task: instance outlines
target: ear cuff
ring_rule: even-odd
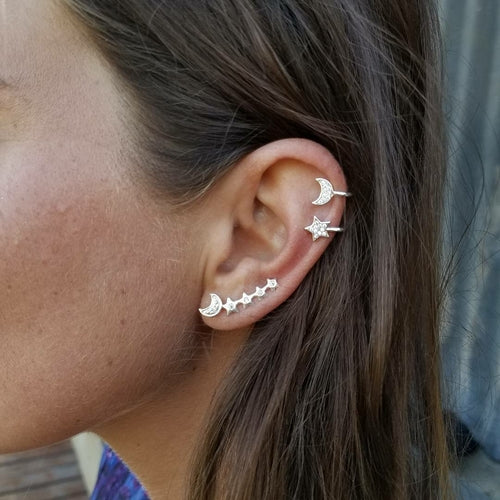
[[[244,308],[252,303],[252,300],[257,297],[259,300],[264,297],[268,290],[275,290],[278,286],[277,278],[267,279],[266,284],[262,287],[256,287],[254,292],[250,294],[243,293],[240,299],[234,300],[227,298],[224,304],[221,299],[216,293],[210,293],[211,301],[207,307],[198,309],[204,317],[213,317],[219,314],[222,309],[226,309],[227,315],[234,312],[239,312],[238,307],[240,304]],[[329,202],[335,196],[340,196],[349,197],[353,195],[350,192],[338,191],[334,189],[331,183],[327,179],[321,178],[315,178],[320,185],[321,191],[317,199],[311,203],[315,205],[323,205]],[[304,228],[311,233],[314,242],[321,237],[329,237],[329,232],[341,232],[345,229],[341,227],[328,227],[329,221],[322,221],[317,217],[313,215],[313,222]]]

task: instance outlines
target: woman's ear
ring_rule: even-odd
[[[343,171],[331,153],[318,143],[306,139],[288,138],[267,144],[247,155],[224,177],[207,197],[206,213],[211,214],[206,220],[208,237],[204,245],[203,278],[203,292],[200,304],[200,315],[209,327],[219,330],[231,330],[250,326],[286,300],[294,291],[339,231],[348,193]]]

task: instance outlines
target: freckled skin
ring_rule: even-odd
[[[104,64],[77,34],[72,25],[60,15],[52,0],[5,0],[0,20],[1,41],[0,77],[20,81],[15,96],[1,90],[0,123],[0,454],[50,444],[97,425],[130,409],[172,384],[184,367],[186,336],[180,334],[194,326],[199,295],[195,275],[199,272],[190,242],[198,228],[191,222],[192,233],[179,232],[181,218],[190,214],[173,215],[166,204],[160,207],[128,180],[127,169],[136,168],[126,157],[128,135],[122,124],[123,105]]]

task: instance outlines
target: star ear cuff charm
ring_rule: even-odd
[[[344,229],[340,227],[328,227],[328,224],[330,224],[330,221],[322,221],[315,216],[313,217],[313,223],[306,227],[304,229],[310,232],[312,236],[313,241],[315,241],[321,237],[329,237],[328,232],[340,232]]]

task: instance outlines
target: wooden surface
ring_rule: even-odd
[[[52,500],[67,499],[84,500],[88,499],[75,454],[69,440],[49,447],[25,452],[7,455],[0,455],[0,500]]]

